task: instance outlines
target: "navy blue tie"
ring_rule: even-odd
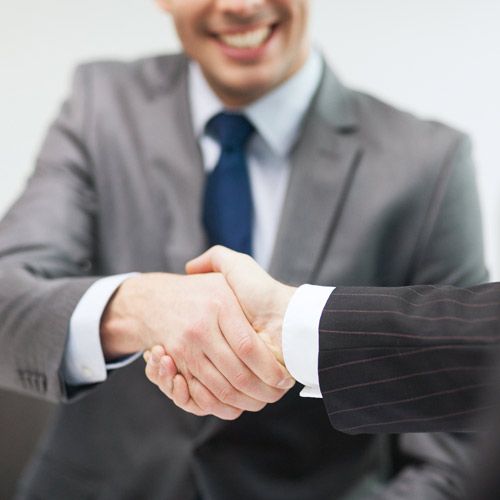
[[[253,208],[250,184],[245,153],[245,147],[255,128],[242,114],[221,113],[213,117],[207,125],[207,133],[217,140],[221,147],[221,153],[218,163],[213,171],[208,177],[206,185],[204,204],[204,215],[203,220],[210,245],[220,244],[244,253],[252,254],[252,234]]]

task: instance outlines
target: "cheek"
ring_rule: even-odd
[[[286,9],[286,13],[287,35],[288,39],[287,41],[288,45],[296,48],[302,46],[308,33],[309,11],[306,3],[299,1],[290,1],[288,9]]]
[[[293,38],[292,42],[294,54],[294,58],[301,58],[307,51],[310,46],[309,34],[308,25],[303,23],[298,23],[300,24],[295,25],[294,30],[292,34]]]
[[[179,40],[184,47],[196,48],[197,45],[201,45],[203,42],[203,21],[204,17],[203,14],[198,11],[188,11],[183,10],[172,13],[172,18]]]
[[[192,24],[184,22],[176,24],[176,28],[177,34],[182,46],[186,52],[193,56],[203,48],[203,41],[200,35],[196,31]]]

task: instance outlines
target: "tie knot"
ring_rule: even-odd
[[[207,130],[219,143],[224,151],[229,151],[239,149],[243,149],[254,130],[254,128],[250,121],[242,114],[227,113],[223,112],[216,115],[207,123]]]

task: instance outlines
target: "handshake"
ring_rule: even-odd
[[[236,419],[245,411],[255,412],[282,398],[295,382],[285,368],[282,347],[282,327],[284,315],[295,288],[284,285],[271,278],[251,257],[217,245],[186,265],[187,276],[159,273],[148,273],[129,278],[121,285],[105,311],[101,325],[101,342],[107,358],[144,350],[147,378],[179,407],[195,415],[213,415],[226,420]]]

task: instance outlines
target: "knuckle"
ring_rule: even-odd
[[[236,400],[236,392],[233,388],[228,385],[227,385],[223,387],[218,391],[218,397],[221,402],[227,404],[234,404]]]
[[[237,346],[237,352],[238,356],[242,359],[247,359],[253,356],[255,352],[255,345],[249,335],[243,335],[239,340]]]
[[[177,360],[186,358],[185,357],[185,349],[186,349],[184,344],[180,342],[173,342],[169,347],[169,352],[173,359],[177,362]]]
[[[279,367],[278,363],[276,362],[273,368],[272,367],[266,375],[266,382],[270,385],[274,387],[276,387],[284,377],[285,376],[283,372]]]
[[[194,321],[188,325],[185,330],[184,335],[185,340],[189,342],[198,342],[203,336],[205,332],[206,335],[206,328],[202,321]]]
[[[222,245],[218,244],[212,247],[212,251],[213,253],[218,255],[222,253],[224,251],[224,247]]]
[[[213,413],[215,406],[214,402],[210,398],[205,395],[198,395],[197,399],[196,397],[196,402],[200,408],[208,413]]]
[[[184,366],[186,374],[192,375],[192,377],[197,377],[203,372],[202,368],[203,368],[204,361],[199,358],[201,357],[194,355],[190,355],[185,357],[185,364]]]
[[[208,299],[207,303],[207,307],[210,313],[211,312],[217,312],[223,309],[224,304],[224,300],[216,294],[218,293],[214,291],[214,294]]]
[[[252,376],[249,372],[240,371],[236,374],[234,382],[236,387],[240,388],[241,390],[245,390],[251,387],[252,385]]]
[[[193,398],[198,406],[204,411],[209,413],[213,413],[213,412],[217,405],[216,406],[215,398],[208,394],[208,392],[203,390],[199,390],[193,389],[192,394]]]

